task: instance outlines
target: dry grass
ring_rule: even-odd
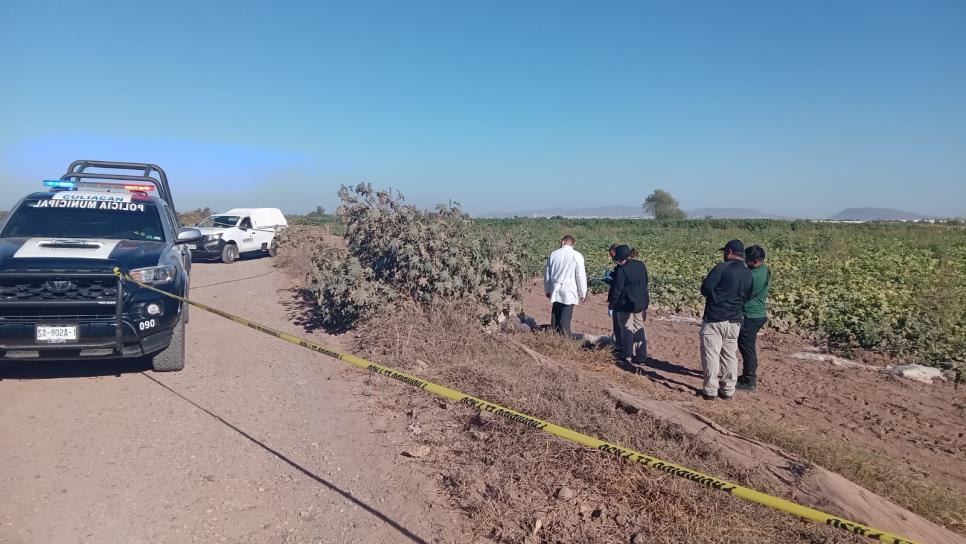
[[[826,440],[782,427],[762,419],[732,414],[703,411],[704,415],[735,432],[775,445],[808,461],[840,474],[852,481],[928,519],[960,533],[966,533],[966,497],[952,490],[928,485],[899,468],[897,464],[882,456],[862,449]]]
[[[479,418],[463,407],[445,406],[426,396],[415,396],[396,385],[373,379],[387,408],[410,411],[424,429],[420,438],[435,449],[430,459],[454,505],[465,512],[478,532],[466,541],[523,542],[630,542],[634,534],[644,533],[636,542],[661,543],[694,542],[710,543],[739,542],[859,542],[859,538],[799,520],[640,466],[632,466],[617,459],[499,419]],[[676,426],[643,416],[628,416],[602,395],[605,385],[596,374],[563,357],[554,361],[531,357],[505,337],[481,334],[473,324],[458,317],[458,305],[441,305],[427,312],[414,308],[398,308],[366,324],[358,333],[358,350],[371,357],[470,393],[572,428],[767,491],[768,485],[753,473],[725,463],[711,445],[687,435]],[[586,351],[565,342],[557,348],[586,362],[604,362],[610,353]],[[573,498],[557,498],[558,490],[565,487],[573,491]],[[555,339],[536,336],[534,341],[553,343]],[[538,519],[542,528],[533,531]]]

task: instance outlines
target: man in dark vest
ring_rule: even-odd
[[[624,362],[629,365],[643,365],[647,358],[647,343],[644,328],[649,303],[648,276],[644,263],[630,258],[632,251],[627,245],[619,245],[615,250],[613,259],[617,265],[614,271],[613,279],[608,296],[609,313],[616,316],[621,326],[621,355]]]
[[[621,325],[618,320],[618,315],[614,312],[610,312],[612,320],[614,347],[615,351],[619,352],[622,348],[621,333]],[[613,271],[607,271],[602,281],[610,288],[613,282]],[[608,251],[610,259],[613,260],[615,256],[615,251],[619,244],[613,244],[609,247]]]

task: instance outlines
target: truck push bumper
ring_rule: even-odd
[[[165,306],[162,316],[152,322],[154,330],[139,333],[138,323],[146,319],[139,313],[146,304],[134,294],[126,312],[124,284],[112,272],[72,271],[20,271],[0,271],[0,359],[40,359],[63,360],[94,358],[125,358],[138,357],[160,351],[170,343],[174,326],[179,318],[175,303],[161,301]],[[57,343],[47,343],[40,339],[40,330],[42,326],[69,327],[76,336]],[[51,293],[49,277],[72,286],[64,292]]]

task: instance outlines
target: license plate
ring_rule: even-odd
[[[47,343],[52,344],[74,342],[78,340],[78,329],[76,325],[63,326],[47,325],[38,325],[36,328],[36,341],[39,343]]]
[[[195,244],[187,244],[188,249],[191,250],[195,250],[197,249],[197,245]]]

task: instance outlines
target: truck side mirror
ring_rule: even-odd
[[[176,241],[177,244],[183,244],[196,243],[201,241],[203,236],[199,229],[190,227],[184,227],[179,229]]]

